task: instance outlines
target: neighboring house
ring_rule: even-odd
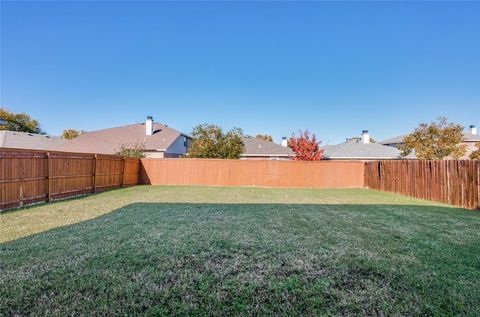
[[[42,150],[55,150],[59,146],[66,143],[67,140],[57,137],[32,133],[2,130],[0,133],[0,148],[15,148],[19,149]]]
[[[186,153],[191,141],[191,137],[178,131],[161,124],[153,122],[153,118],[149,116],[145,122],[123,126],[88,132],[77,137],[58,147],[57,150],[61,151],[76,152],[82,152],[104,154],[114,154],[119,151],[123,144],[126,146],[137,144],[142,144],[145,148],[145,157],[158,158],[174,158],[182,156]]]
[[[293,151],[287,146],[287,139],[283,137],[281,145],[258,138],[252,137],[243,137],[243,141],[245,146],[245,152],[241,155],[240,159],[247,160],[257,160],[261,159],[278,160],[290,160],[295,155]]]
[[[400,159],[401,157],[398,149],[375,143],[370,143],[370,137],[368,131],[365,129],[362,133],[361,138],[352,138],[343,143],[335,145],[327,145],[321,148],[324,150],[324,159],[331,160],[381,160]]]
[[[474,125],[470,125],[468,132],[463,132],[464,140],[462,143],[466,146],[467,150],[465,155],[461,158],[467,159],[472,152],[476,150],[476,143],[480,142],[480,135],[477,134],[477,129]],[[398,148],[399,145],[404,143],[403,140],[407,135],[402,135],[382,141],[378,143],[395,148]]]

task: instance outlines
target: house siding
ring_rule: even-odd
[[[179,157],[186,154],[190,143],[189,138],[184,136],[185,135],[179,135],[175,140],[167,149],[165,152],[165,157]],[[185,140],[187,144],[185,147]]]

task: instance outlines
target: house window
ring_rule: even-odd
[[[184,146],[186,149],[187,145],[187,138],[185,137],[183,138],[184,142]]]

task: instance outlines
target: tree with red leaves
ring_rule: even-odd
[[[289,145],[296,154],[293,158],[294,160],[311,161],[320,161],[323,157],[323,149],[320,149],[319,145],[321,142],[317,142],[314,132],[310,138],[310,133],[307,129],[303,134],[301,130],[299,131],[299,135],[297,138],[293,133],[289,141]]]

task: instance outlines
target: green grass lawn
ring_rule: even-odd
[[[366,190],[333,190],[138,186],[71,200],[27,208],[0,214],[0,316],[19,315],[61,316],[70,315],[141,315],[152,316],[171,315],[192,316],[215,315],[444,315],[480,315],[480,213],[386,193]]]

